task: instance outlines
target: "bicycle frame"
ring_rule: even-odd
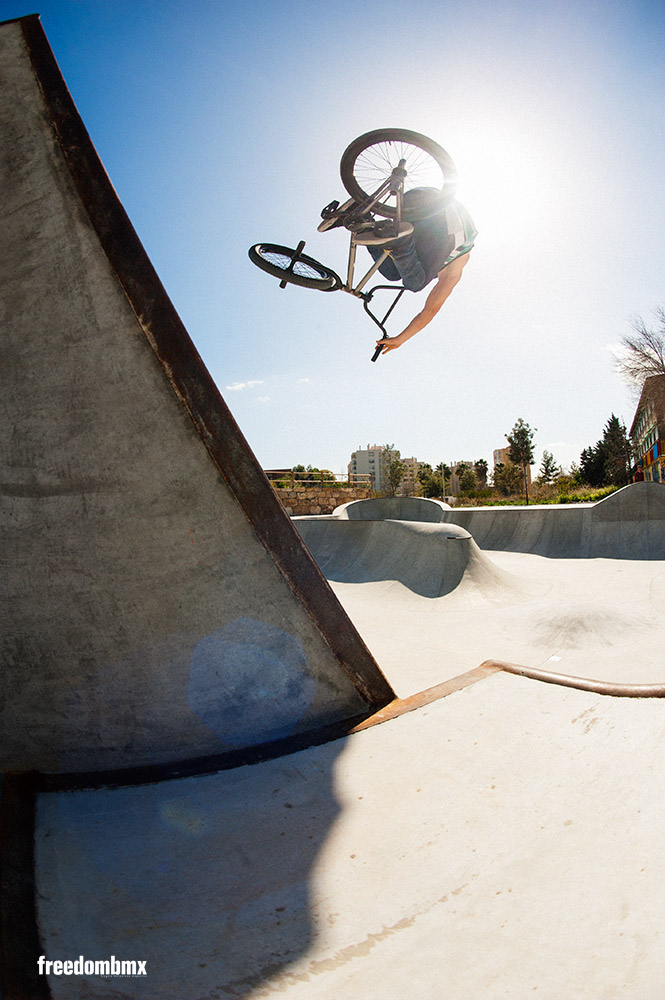
[[[384,336],[388,336],[385,328],[385,324],[406,289],[402,286],[388,285],[384,284],[375,286],[368,291],[364,291],[366,285],[378,271],[390,254],[384,249],[381,257],[376,260],[354,287],[354,277],[357,247],[354,230],[352,227],[347,268],[346,282],[340,285],[340,289],[362,299],[365,311],[381,330]],[[403,185],[406,175],[403,159],[392,172],[391,176],[373,195],[360,205],[355,205],[347,211],[352,226],[366,217],[385,194],[393,195],[396,199],[396,216],[395,221],[398,232],[402,217]],[[396,293],[393,301],[381,320],[370,310],[370,303],[374,293],[380,290],[388,290]]]
[[[406,289],[400,284],[379,284],[367,290],[367,285],[389,256],[389,251],[384,248],[362,277],[356,283],[355,276],[357,245],[366,245],[359,236],[373,223],[372,212],[383,213],[375,208],[388,196],[396,199],[393,222],[381,234],[385,242],[402,231],[403,188],[406,175],[404,158],[376,191],[358,203],[352,198],[340,207],[338,202],[333,202],[322,211],[323,220],[317,231],[322,232],[334,226],[343,225],[350,233],[350,243],[345,282],[331,269],[303,253],[306,241],[301,240],[295,250],[277,245],[259,244],[251,248],[249,254],[254,263],[280,278],[280,288],[284,288],[291,282],[309,287],[321,287],[323,291],[341,290],[362,299],[365,312],[380,329],[384,338],[388,338],[385,324]],[[373,312],[370,304],[376,292],[382,290],[392,291],[395,297],[382,317]],[[306,275],[296,273],[296,266],[301,262],[314,268],[316,276],[313,280]],[[281,259],[278,264],[273,264],[263,256],[262,247],[269,252],[276,252]],[[376,360],[382,351],[382,347],[378,347],[371,361]],[[285,256],[289,263],[283,263]],[[381,238],[376,245],[381,246]]]

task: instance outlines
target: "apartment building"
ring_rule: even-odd
[[[663,454],[663,442],[665,438],[665,375],[657,375],[646,378],[629,434],[634,451],[636,469],[642,470],[636,476],[654,482],[665,482],[665,458]]]
[[[351,460],[348,466],[348,471],[351,476],[362,475],[371,475],[373,487],[378,493],[388,488],[387,475],[387,468],[397,452],[378,445],[369,446],[365,449],[360,448],[352,453]],[[401,459],[406,468],[403,478],[397,492],[401,495],[418,495],[420,491],[420,482],[418,476],[422,464],[414,457]]]
[[[399,494],[405,496],[418,496],[421,492],[421,485],[418,475],[423,463],[419,462],[415,457],[401,459],[406,468],[398,490]]]
[[[498,464],[504,464],[508,461],[510,461],[508,454],[509,450],[508,448],[503,448],[499,449],[495,449],[493,452],[493,463],[495,469]]]
[[[352,453],[348,468],[349,476],[368,475],[372,476],[372,486],[377,491],[383,490],[385,486],[385,467],[391,454],[384,446],[376,445],[371,446],[368,444],[366,449],[359,448]]]

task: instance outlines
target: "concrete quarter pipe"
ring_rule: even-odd
[[[366,714],[392,698],[391,690],[288,521],[179,320],[118,201],[65,87],[36,16],[0,28],[2,199],[3,402],[1,499],[4,567],[2,582],[3,683],[8,694],[2,751],[5,769],[66,771],[142,765],[223,752]]]

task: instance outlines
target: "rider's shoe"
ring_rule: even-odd
[[[401,222],[398,228],[395,222],[389,219],[384,219],[370,224],[354,234],[353,238],[355,243],[359,245],[388,245],[413,233],[413,224],[406,222]]]

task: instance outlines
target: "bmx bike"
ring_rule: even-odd
[[[453,197],[456,185],[456,169],[451,157],[439,144],[419,133],[403,129],[379,129],[361,135],[347,147],[340,161],[341,180],[350,197],[342,204],[334,200],[321,211],[322,220],[317,227],[319,232],[342,226],[351,234],[345,281],[332,269],[304,253],[305,241],[300,241],[295,249],[269,243],[259,243],[249,248],[249,258],[261,269],[279,279],[281,289],[291,284],[328,292],[342,290],[362,300],[365,311],[381,330],[384,338],[388,337],[385,325],[406,288],[400,284],[379,284],[367,289],[369,283],[389,255],[386,248],[357,282],[355,273],[357,241],[368,228],[373,228],[382,239],[391,240],[411,231],[409,225],[441,211]],[[381,318],[372,311],[372,300],[377,291],[394,292],[394,298]],[[429,188],[433,196],[425,203],[405,204],[404,195],[413,188]],[[378,346],[371,360],[375,362],[383,349]],[[382,217],[377,223],[375,216]]]

